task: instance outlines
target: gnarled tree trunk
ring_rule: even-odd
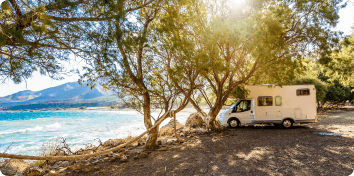
[[[151,128],[153,125],[151,121],[151,111],[150,102],[151,104],[150,96],[148,92],[145,92],[143,96],[144,98],[143,106],[144,118],[144,124],[147,129]],[[148,137],[146,143],[145,148],[148,149],[152,150],[157,148],[157,144],[156,143],[158,136],[158,132],[159,126],[156,126],[155,128],[151,130],[148,134]]]
[[[158,134],[159,126],[157,126],[148,133],[148,136],[145,147],[146,149],[153,150],[157,148],[156,140],[157,142]]]
[[[215,131],[221,131],[222,128],[221,127],[220,121],[216,118],[221,109],[222,109],[223,103],[219,102],[221,101],[216,101],[216,102],[212,108],[210,110],[208,114],[205,118],[205,122],[208,130],[209,129]]]
[[[215,131],[219,131],[222,129],[220,123],[218,119],[216,119],[217,116],[219,111],[221,110],[222,106],[222,105],[215,104],[210,110],[208,114],[207,114],[192,100],[190,100],[190,101],[193,106],[197,111],[200,116],[204,118],[203,119],[206,124],[207,129],[213,130]]]

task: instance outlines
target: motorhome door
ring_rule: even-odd
[[[235,106],[233,110],[233,113],[240,119],[241,123],[245,124],[250,123],[254,116],[253,117],[252,105],[251,100],[242,100],[238,103],[239,104]]]

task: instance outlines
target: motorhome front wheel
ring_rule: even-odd
[[[239,126],[239,121],[236,119],[232,119],[229,121],[229,125],[231,128],[235,128]]]
[[[283,127],[287,128],[291,128],[293,126],[293,122],[291,120],[287,119],[285,119],[282,123]]]

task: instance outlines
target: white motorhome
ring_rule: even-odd
[[[247,86],[247,88],[250,92],[245,100],[238,100],[233,106],[221,113],[219,117],[221,124],[227,124],[232,128],[238,127],[241,123],[243,125],[256,124],[280,124],[286,128],[292,127],[294,123],[310,123],[317,122],[316,101],[316,90],[314,85],[285,85],[281,87],[272,85],[259,85],[255,86]]]

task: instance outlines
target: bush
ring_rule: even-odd
[[[352,101],[354,96],[352,92],[351,93],[351,88],[347,86],[343,86],[338,80],[335,80],[331,86],[329,86],[328,91],[325,97],[325,101],[330,102],[334,104],[338,104],[348,100],[351,101]]]

